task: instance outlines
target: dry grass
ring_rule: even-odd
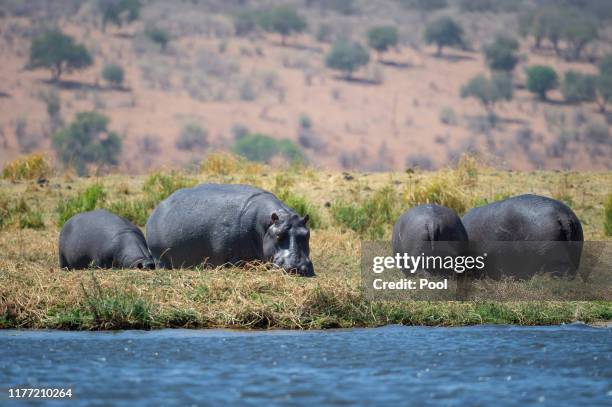
[[[178,327],[278,328],[307,329],[341,327],[372,326],[390,324],[458,325],[488,323],[550,324],[582,320],[588,322],[612,319],[612,302],[416,302],[373,302],[366,299],[360,288],[360,235],[350,230],[343,232],[331,215],[330,204],[338,200],[366,199],[384,188],[392,188],[399,198],[398,211],[408,208],[409,202],[401,195],[411,185],[428,185],[434,180],[443,179],[462,192],[461,200],[468,209],[476,202],[486,202],[499,196],[531,192],[551,196],[561,184],[573,203],[573,208],[583,222],[586,240],[610,240],[604,233],[604,203],[612,181],[612,173],[504,172],[464,165],[469,169],[451,169],[436,173],[351,173],[352,178],[342,173],[318,171],[308,168],[292,168],[282,172],[259,166],[256,173],[250,166],[233,164],[230,172],[220,159],[203,165],[201,174],[182,174],[197,182],[251,183],[271,190],[280,189],[304,196],[320,215],[320,228],[312,230],[311,249],[317,278],[307,279],[290,276],[276,269],[261,265],[246,269],[226,268],[207,270],[94,270],[69,272],[59,269],[57,257],[58,230],[55,209],[60,201],[76,196],[89,186],[98,183],[104,186],[109,201],[144,199],[148,195],[143,186],[147,177],[129,177],[114,175],[101,178],[51,178],[48,188],[33,183],[0,181],[0,188],[7,197],[36,201],[45,223],[44,230],[22,229],[15,223],[0,231],[0,327],[83,329],[104,329]],[[388,239],[392,225],[384,224],[384,237]],[[473,174],[466,177],[460,173],[469,170]]]

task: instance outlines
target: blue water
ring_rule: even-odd
[[[456,328],[403,327],[395,326],[374,329],[298,332],[294,331],[242,332],[215,330],[179,330],[104,332],[0,331],[0,404],[28,405],[28,400],[8,400],[8,387],[71,387],[73,400],[46,403],[74,406],[85,405],[287,405],[298,406],[335,405],[451,405],[551,405],[612,406],[612,328],[591,328],[582,324],[552,327],[487,326]]]

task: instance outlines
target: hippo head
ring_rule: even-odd
[[[270,219],[270,225],[266,232],[263,241],[264,254],[266,258],[271,260],[274,264],[284,269],[290,273],[306,277],[311,277],[315,275],[313,265],[309,257],[309,242],[310,232],[307,226],[309,218],[307,214],[303,219],[294,213],[286,214],[281,212],[280,215],[276,213],[272,213]]]
[[[151,270],[155,269],[155,262],[149,250],[143,235],[140,232],[130,231],[129,232],[122,234],[120,241],[120,251],[117,264],[122,268],[129,268],[146,269]]]

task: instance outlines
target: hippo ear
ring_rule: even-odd
[[[305,224],[307,224],[310,218],[308,214],[306,214],[303,218],[304,225]]]
[[[279,219],[278,215],[274,212],[271,215],[271,220],[273,224],[277,222]]]

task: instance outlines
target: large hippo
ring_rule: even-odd
[[[395,224],[392,233],[392,245],[394,253],[402,255],[405,253],[411,256],[419,256],[423,254],[430,256],[457,256],[462,254],[467,248],[468,235],[458,215],[451,208],[433,204],[426,204],[411,208],[402,214]],[[449,274],[452,270],[429,270]]]
[[[82,269],[90,266],[104,268],[127,268],[154,269],[155,264],[147,246],[143,233],[134,225],[125,219],[105,210],[96,210],[78,214],[70,218],[64,225],[60,233],[59,246],[60,267],[71,269]]]
[[[470,239],[471,250],[478,253],[488,253],[486,276],[497,279],[509,276],[520,279],[530,278],[538,272],[574,276],[579,266],[582,249],[583,233],[581,223],[573,211],[566,205],[556,200],[538,195],[527,194],[510,198],[472,209],[464,215],[462,220]]]
[[[152,254],[159,265],[166,268],[195,266],[204,263],[209,266],[238,265],[253,261],[270,261],[289,272],[305,276],[314,276],[314,270],[309,255],[309,243],[308,214],[303,219],[271,193],[246,185],[202,184],[191,188],[179,189],[157,206],[147,221],[146,234]]]

